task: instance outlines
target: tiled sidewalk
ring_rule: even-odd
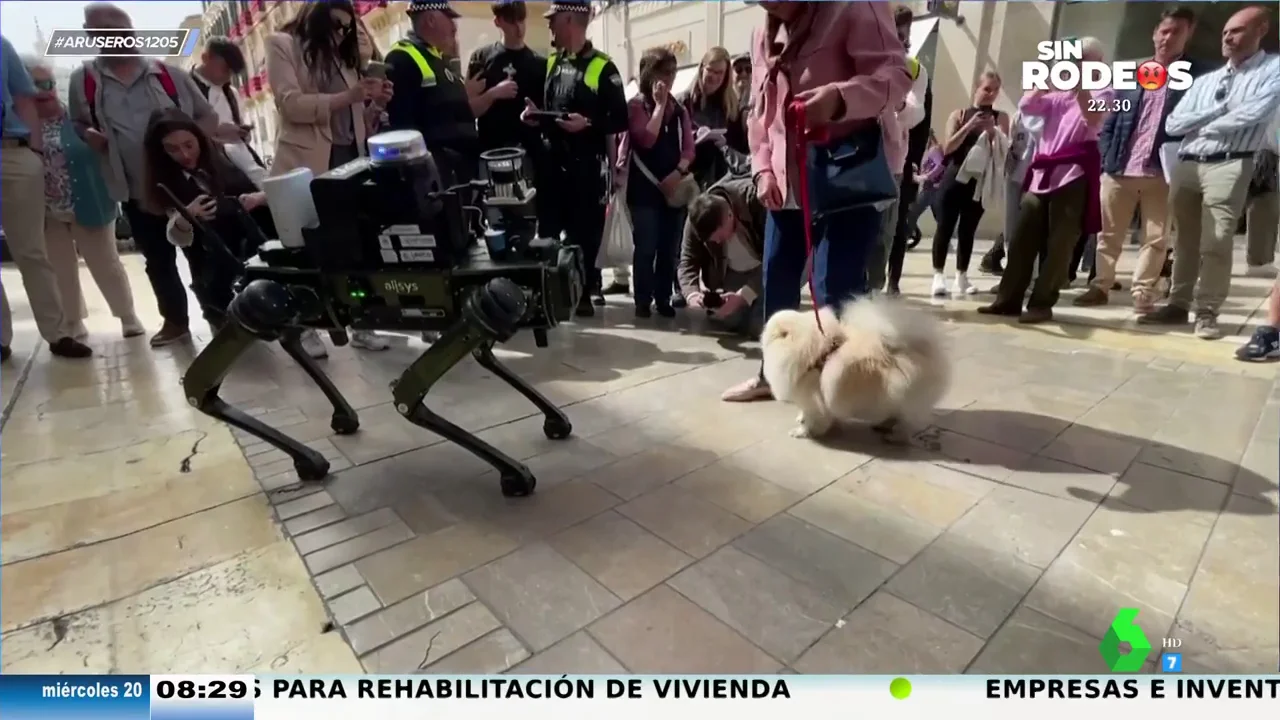
[[[636,328],[623,307],[556,333],[546,351],[521,336],[502,356],[568,411],[576,434],[566,441],[546,441],[532,406],[473,364],[462,365],[432,392],[436,410],[528,463],[540,479],[536,496],[506,501],[486,465],[398,417],[386,386],[422,348],[415,339],[377,356],[338,349],[326,365],[363,417],[359,435],[334,437],[328,427],[329,407],[281,352],[260,348],[228,380],[225,393],[330,456],[337,475],[324,485],[298,486],[288,458],[239,436],[256,484],[226,430],[187,409],[176,384],[186,357],[119,343],[89,370],[43,361],[36,366],[3,434],[3,669],[223,671],[272,667],[341,673],[358,660],[370,672],[871,672],[1102,672],[1096,645],[1119,607],[1137,607],[1149,638],[1182,637],[1188,671],[1275,671],[1280,631],[1280,527],[1277,520],[1280,408],[1274,368],[1230,364],[1220,344],[1096,329],[1086,344],[1053,327],[1010,328],[958,313],[947,325],[956,358],[955,385],[933,426],[907,447],[890,446],[852,429],[824,446],[785,435],[795,413],[773,403],[725,407],[718,391],[755,370],[736,345],[655,320]],[[324,611],[306,580],[309,571],[337,632],[325,632]]]

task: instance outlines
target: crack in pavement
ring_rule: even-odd
[[[69,623],[65,616],[60,616],[53,619],[51,623],[54,636],[54,641],[46,650],[46,652],[51,651],[65,639],[69,629]]]
[[[195,456],[198,454],[200,445],[208,436],[208,432],[201,432],[199,437],[195,440],[188,455],[181,460],[179,467],[180,473],[191,473],[191,464]]]
[[[418,670],[422,670],[429,664],[434,643],[442,632],[443,631],[436,631],[429,639],[423,659],[418,666]]]

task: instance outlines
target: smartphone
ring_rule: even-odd
[[[983,105],[978,107],[979,112],[985,115],[994,115],[995,113],[993,106],[989,105]]]
[[[559,120],[566,119],[569,114],[561,112],[536,110],[527,112],[527,117],[537,120]]]
[[[383,80],[387,79],[388,64],[376,61],[371,61],[365,67],[364,72],[364,76]]]

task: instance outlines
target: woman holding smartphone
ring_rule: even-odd
[[[153,113],[146,131],[143,145],[152,205],[168,210],[167,237],[174,245],[183,249],[190,265],[194,290],[207,320],[216,332],[226,321],[226,310],[234,295],[233,287],[241,272],[243,260],[257,252],[257,236],[246,230],[239,212],[224,203],[237,203],[267,237],[275,237],[275,228],[262,191],[249,175],[230,160],[221,144],[212,141],[188,115],[176,108]],[[227,246],[230,256],[173,208],[175,199],[193,216],[215,232]]]
[[[619,174],[626,172],[626,194],[634,229],[634,289],[635,313],[638,318],[650,318],[654,305],[662,317],[675,317],[672,299],[675,282],[675,266],[685,211],[673,200],[694,159],[694,146],[691,122],[687,111],[669,92],[677,70],[677,58],[666,48],[654,48],[644,52],[639,64],[639,93],[628,102],[630,130],[622,139],[618,156]]]
[[[985,211],[978,193],[979,180],[975,178],[962,182],[956,177],[969,154],[983,134],[1009,133],[1009,117],[991,107],[999,95],[1002,84],[1000,76],[994,71],[985,71],[974,89],[971,107],[950,113],[941,143],[944,168],[939,186],[939,197],[936,208],[938,223],[932,249],[934,276],[931,292],[934,297],[946,297],[945,265],[953,235],[957,235],[956,274],[951,290],[956,295],[974,294],[977,290],[969,282],[967,275],[977,228]]]
[[[318,0],[303,7],[295,19],[267,39],[267,72],[281,120],[270,174],[281,175],[303,166],[316,175],[367,154],[366,137],[375,131],[391,94],[390,83],[383,79],[361,75],[362,55],[355,10],[350,0]],[[352,331],[351,346],[366,350],[385,350],[390,346],[386,339],[370,331]],[[327,357],[327,349],[315,331],[305,332],[302,346],[313,358]],[[368,41],[366,51],[372,60],[376,48]]]

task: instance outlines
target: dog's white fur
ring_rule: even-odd
[[[800,409],[799,426],[791,433],[798,437],[816,437],[828,432],[836,422],[859,421],[886,428],[898,425],[917,427],[927,425],[931,412],[948,390],[950,371],[941,334],[934,319],[925,312],[914,310],[891,298],[878,298],[849,302],[838,316],[829,308],[820,309],[821,331],[812,311],[782,311],[769,318],[762,335],[764,377],[778,400],[794,404]]]

